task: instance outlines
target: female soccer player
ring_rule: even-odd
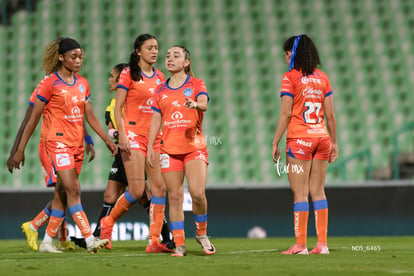
[[[165,184],[162,178],[159,164],[153,167],[146,166],[146,161],[149,128],[152,115],[151,104],[156,86],[165,81],[164,74],[153,66],[158,58],[158,43],[155,37],[149,34],[142,34],[137,37],[134,44],[134,50],[131,54],[128,68],[122,71],[117,87],[117,93],[115,107],[115,118],[118,128],[118,140],[128,184],[128,190],[118,200],[109,215],[101,219],[101,238],[109,239],[109,244],[105,247],[110,250],[112,230],[114,223],[130,209],[145,193],[145,172],[147,173],[151,187],[150,222],[150,242],[145,251],[151,253],[171,252],[164,243],[159,243],[159,239],[164,220],[165,204]],[[158,139],[153,147],[160,148],[160,139]]]
[[[206,87],[203,81],[194,77],[192,73],[190,55],[189,50],[181,46],[174,46],[169,49],[166,56],[165,65],[170,74],[170,78],[163,84],[157,87],[152,107],[154,113],[152,118],[149,137],[147,162],[153,167],[157,166],[158,157],[155,153],[153,145],[162,124],[163,130],[161,154],[161,170],[167,186],[169,201],[170,224],[177,250],[171,255],[181,257],[186,255],[185,238],[184,232],[183,191],[184,176],[186,176],[191,197],[196,229],[196,239],[201,245],[205,254],[212,255],[217,251],[207,236],[207,201],[205,193],[205,188],[207,175],[208,155],[202,129],[202,122],[204,113],[207,109],[209,99]]]
[[[83,62],[83,52],[78,42],[70,38],[59,38],[48,45],[45,50],[43,58],[43,67],[46,72],[54,72],[44,77],[38,86],[33,110],[13,159],[15,163],[15,168],[19,169],[24,163],[24,150],[43,112],[43,120],[47,127],[43,129],[41,135],[45,135],[45,143],[46,151],[61,182],[65,193],[60,193],[56,188],[48,225],[44,239],[40,246],[39,251],[57,253],[61,252],[53,244],[53,240],[64,218],[65,201],[70,213],[86,240],[88,251],[94,253],[107,244],[109,240],[99,240],[92,235],[88,220],[81,205],[79,175],[83,161],[84,145],[83,147],[84,131],[83,122],[85,117],[92,129],[105,141],[106,145],[113,155],[117,152],[117,147],[106,134],[94,113],[90,98],[89,82],[84,78],[76,74],[80,69]]]
[[[104,194],[104,202],[98,221],[97,225],[93,233],[94,237],[100,237],[101,234],[100,221],[103,217],[108,216],[115,205],[117,200],[125,191],[128,184],[124,168],[120,151],[118,151],[112,164]],[[118,138],[118,129],[115,118],[114,110],[115,108],[116,98],[114,97],[106,108],[105,119],[108,131],[108,135],[117,142]],[[120,76],[120,75],[124,68],[129,67],[125,62],[114,66],[108,79],[110,91],[117,91],[117,86]],[[164,220],[161,233],[162,237],[162,241],[167,247],[171,249],[175,247],[170,237],[170,233],[167,222]],[[149,214],[151,196],[149,190],[148,184],[146,181],[146,187],[143,196],[139,199],[138,203],[144,207],[145,211]],[[86,247],[84,239],[79,239],[75,237],[71,237],[71,240],[81,247]]]
[[[308,198],[310,193],[313,205],[318,243],[309,254],[330,254],[327,244],[328,204],[324,189],[326,173],[328,162],[334,162],[338,155],[336,127],[332,89],[327,75],[316,67],[320,64],[318,52],[314,43],[306,34],[291,37],[285,42],[283,47],[285,60],[289,65],[289,71],[283,75],[280,95],[282,100],[279,120],[273,143],[272,155],[275,162],[280,159],[280,150],[278,145],[282,136],[287,128],[286,143],[287,161],[289,168],[288,176],[294,199],[294,229],[297,243],[281,254],[308,254],[308,250],[306,245],[309,208]],[[327,120],[325,125],[324,114]]]

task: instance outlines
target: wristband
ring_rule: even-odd
[[[87,145],[88,144],[89,145],[90,144],[94,145],[94,143],[92,137],[90,135],[86,135],[84,138],[84,139]]]

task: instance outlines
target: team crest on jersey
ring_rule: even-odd
[[[83,85],[81,83],[78,87],[80,92],[83,93],[85,92],[85,89]]]
[[[157,85],[161,84],[161,80],[159,79],[157,79],[156,82]]]
[[[192,95],[193,94],[193,90],[191,88],[188,88],[184,89],[184,90],[183,94],[188,97]]]

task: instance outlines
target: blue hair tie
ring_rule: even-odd
[[[294,67],[294,63],[296,55],[296,51],[300,40],[301,40],[302,35],[297,35],[295,39],[293,44],[291,56],[289,66],[289,71],[291,71]]]

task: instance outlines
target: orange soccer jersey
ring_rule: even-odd
[[[301,72],[295,69],[283,74],[280,96],[288,96],[293,97],[292,116],[287,128],[287,133],[286,138],[329,137],[324,118],[323,105],[325,97],[332,95],[332,89],[328,77],[323,71],[316,69],[312,75],[303,76]]]
[[[164,73],[154,68],[152,76],[147,76],[141,72],[142,80],[136,81],[132,81],[129,66],[122,71],[117,87],[127,90],[128,95],[125,103],[123,117],[124,115],[124,125],[126,133],[131,132],[137,135],[148,137],[152,114],[151,107],[155,90],[157,86],[165,81]]]
[[[83,125],[85,101],[89,100],[90,92],[88,81],[84,77],[74,74],[74,82],[71,84],[65,83],[60,77],[56,71],[54,73],[44,77],[37,88],[37,97],[41,100],[47,103],[44,108],[43,113],[43,120],[47,120],[46,124],[42,123],[42,135],[46,132],[45,141],[58,141],[68,146],[72,146],[76,147],[83,146],[84,129]]]
[[[208,97],[207,89],[203,81],[189,75],[183,85],[178,88],[172,88],[168,85],[168,81],[157,87],[152,107],[155,112],[161,113],[162,117],[162,122],[163,132],[161,150],[169,154],[182,154],[196,151],[201,149],[205,149],[206,145],[202,131],[203,112],[195,109],[188,109],[184,106],[187,97],[197,102],[197,97],[204,94]]]

